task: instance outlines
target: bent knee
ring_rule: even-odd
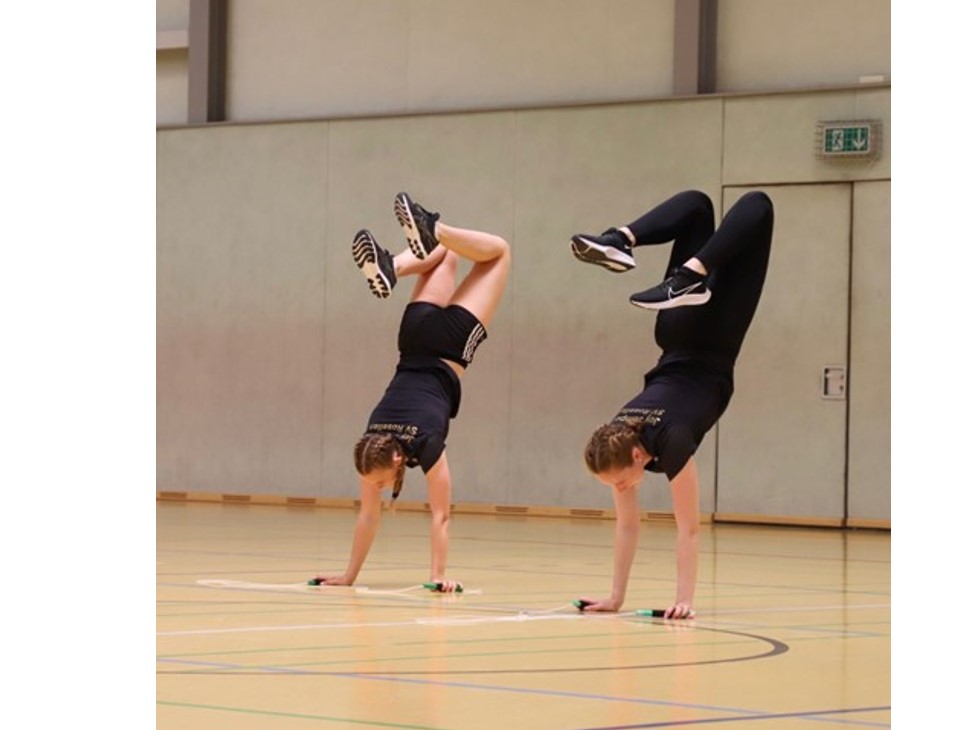
[[[774,212],[774,207],[772,202],[768,195],[762,191],[751,191],[744,194],[739,200],[739,202],[745,201],[746,205],[757,211],[762,215],[770,215]]]
[[[692,207],[706,212],[713,217],[714,215],[714,205],[710,197],[705,193],[699,190],[691,189],[680,193],[678,197],[688,202]]]
[[[511,247],[508,241],[504,238],[497,235],[494,239],[494,251],[495,255],[487,261],[482,263],[490,264],[495,267],[507,269],[511,260]]]

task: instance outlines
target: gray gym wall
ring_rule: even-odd
[[[671,85],[675,1],[545,2],[241,0],[229,3],[226,124],[186,127],[187,54],[175,43],[157,53],[157,490],[351,498],[358,490],[350,452],[394,368],[396,327],[411,284],[403,282],[388,301],[373,299],[349,256],[351,237],[364,226],[393,249],[404,244],[390,207],[394,194],[405,189],[456,225],[493,231],[512,242],[514,264],[504,303],[464,381],[464,400],[448,441],[456,502],[610,508],[610,495],[582,467],[582,448],[590,432],[639,390],[642,375],[659,355],[652,340],[653,315],[628,305],[627,295],[656,281],[668,250],[638,253],[638,269],[621,277],[576,263],[569,252],[569,235],[626,223],[668,195],[691,186],[708,192],[719,211],[746,188],[761,187],[776,200],[776,235],[766,294],[739,363],[737,399],[699,452],[704,512],[828,519],[890,520],[889,341],[890,85],[862,86],[858,78],[889,71],[889,3],[722,0],[718,5],[718,95],[674,98]],[[814,155],[815,123],[834,119],[878,119],[883,121],[883,153],[877,160],[833,163]],[[820,368],[847,364],[851,383],[846,402],[820,399]],[[159,31],[177,31],[187,23],[189,2],[159,2]],[[666,482],[655,475],[641,492],[644,509],[670,510]],[[424,500],[422,478],[410,472],[405,497]],[[839,8],[839,34],[826,38],[824,20]]]

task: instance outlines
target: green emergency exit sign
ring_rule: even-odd
[[[826,129],[824,133],[824,154],[865,154],[869,152],[870,146],[870,125],[861,126],[831,127]]]
[[[821,122],[817,125],[817,149],[820,156],[826,158],[860,157],[867,158],[876,156],[879,150],[880,132],[880,122],[872,120]]]

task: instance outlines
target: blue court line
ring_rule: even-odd
[[[754,719],[766,719],[790,717],[804,717],[809,720],[869,727],[889,727],[890,724],[828,719],[820,716],[841,713],[889,710],[889,707],[864,708],[843,710],[810,711],[786,714],[772,714],[760,711],[641,698],[620,697],[567,691],[511,687],[507,686],[392,676],[373,675],[348,672],[329,672],[309,671],[284,667],[255,667],[228,663],[159,659],[162,663],[186,664],[233,671],[232,676],[237,676],[234,670],[251,671],[255,670],[272,672],[279,675],[311,675],[360,680],[366,680],[465,689],[558,697],[605,702],[635,704],[728,713],[735,713],[733,717],[703,720],[681,721],[668,723],[621,726],[614,728],[591,728],[587,730],[620,730],[624,728],[645,728],[684,725],[706,722],[727,722]],[[221,675],[206,675],[214,678]]]
[[[870,722],[833,720],[816,716],[847,712],[863,712],[881,710],[890,710],[889,706],[840,710],[810,711],[787,714],[773,714],[762,711],[684,703],[640,698],[627,698],[554,690],[533,689],[487,685],[470,683],[358,674],[350,673],[336,673],[332,675],[349,678],[422,684],[455,688],[507,692],[610,702],[626,703],[709,711],[735,713],[734,717],[625,726],[614,728],[590,728],[584,730],[622,730],[622,728],[644,728],[688,725],[705,722],[726,722],[756,719],[766,719],[790,717],[806,717],[804,719],[825,722],[840,722],[844,724],[871,727],[890,727],[889,723],[874,723]]]
[[[792,624],[773,625],[769,627],[764,623],[745,623],[726,620],[717,620],[718,627],[727,629],[731,628],[741,631],[763,630],[770,628],[775,632],[788,631],[828,635],[820,638],[889,638],[889,633],[885,631],[855,629],[851,627],[838,627],[830,628],[825,626],[808,624],[804,625]],[[864,622],[868,625],[891,625],[889,621],[883,622]],[[791,638],[786,641],[800,640],[798,638]],[[719,616],[713,615],[716,620]]]
[[[189,657],[270,654],[311,651],[329,651],[361,648],[365,645],[336,645],[326,646],[293,647],[289,646],[239,650],[213,650],[202,652],[180,652],[156,655],[157,662],[195,664],[234,671],[238,673],[249,673],[275,667],[278,672],[281,666],[290,668],[290,672],[308,674],[321,674],[318,670],[304,669],[299,670],[294,667],[319,666],[343,662],[360,662],[361,658],[350,658],[338,661],[318,661],[298,664],[291,662],[284,665],[263,665],[259,666],[215,663],[193,662],[185,659]],[[533,637],[528,641],[558,641],[567,638],[589,639],[614,635],[610,634],[561,635]],[[501,642],[523,642],[522,636],[497,639],[484,639],[449,641],[453,644],[483,644],[494,645]],[[610,651],[604,647],[576,648],[545,650],[530,650],[529,654],[596,651]],[[453,659],[461,659],[473,656],[498,656],[506,654],[520,654],[524,652],[493,652],[468,653],[448,655]],[[628,648],[645,647],[656,649],[676,647],[677,643],[654,643],[628,646]],[[412,660],[417,657],[377,657],[366,661],[372,663],[385,661],[390,662]],[[696,643],[692,647],[712,646],[723,647],[743,642],[721,641]],[[391,646],[427,646],[427,641],[409,641],[405,642],[391,642]],[[811,642],[826,640],[819,637],[792,638],[786,643]],[[883,638],[864,636],[860,637],[850,636],[846,638]],[[424,655],[416,658],[428,658]]]
[[[842,719],[824,717],[825,715],[887,711],[891,710],[890,706],[868,707],[784,713],[775,713],[756,716],[701,719],[693,720],[653,722],[641,724],[617,726],[605,726],[593,728],[583,728],[577,730],[641,730],[650,728],[679,727],[704,724],[725,723],[756,720],[770,720],[792,718],[804,718],[819,721],[868,726],[873,727],[890,727],[889,723],[853,721],[848,722]]]
[[[155,660],[159,663],[178,664],[210,668],[211,669],[220,669],[232,671],[234,675],[238,674],[238,670],[251,669],[253,667],[245,667],[242,665],[219,662],[212,662],[195,660],[175,659],[160,657]],[[263,671],[279,674],[295,675],[316,674],[319,673],[305,670],[292,669],[288,667],[276,667],[269,665],[256,668]],[[206,675],[207,676],[220,676],[216,674]]]
[[[444,730],[440,727],[433,727],[422,725],[405,724],[373,720],[367,720],[300,713],[263,710],[252,708],[222,706],[170,701],[157,701],[157,705],[200,710],[237,713],[241,714],[263,716],[309,720],[339,723],[344,726],[351,725],[359,725],[386,728],[395,728],[401,730]]]
[[[333,672],[322,669],[309,669],[313,667],[323,667],[342,664],[375,664],[384,663],[392,665],[396,662],[409,662],[429,658],[428,653],[418,655],[389,657],[377,657],[362,661],[358,656],[324,661],[320,660],[309,662],[290,662],[280,665],[265,665],[243,669],[240,674],[264,670],[269,666],[289,668],[295,672],[300,668],[309,673],[329,675]],[[514,649],[509,651],[486,651],[457,653],[448,655],[449,660],[456,660],[486,657],[518,657],[525,653],[521,650]],[[573,647],[548,649],[537,649],[525,652],[533,656],[542,654],[587,653],[611,651],[607,648],[601,646],[581,648]],[[639,644],[628,644],[627,649],[658,649],[676,646],[676,644],[661,644],[651,642]],[[706,645],[711,646],[726,647],[733,643],[744,643],[736,640],[736,642],[709,642],[692,645],[696,647]],[[381,670],[370,671],[361,669],[362,673],[384,674]],[[168,660],[177,659],[182,655],[175,654],[163,657]],[[276,650],[279,654],[292,650],[286,648]],[[538,674],[544,670],[535,670]],[[210,652],[211,655],[219,652]]]
[[[156,655],[157,660],[201,656],[225,656],[245,654],[273,654],[286,652],[329,651],[368,648],[368,644],[338,644],[336,645],[302,646],[298,647],[280,647],[233,650],[213,650],[201,652],[190,652]]]

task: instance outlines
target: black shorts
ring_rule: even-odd
[[[402,358],[421,356],[431,356],[446,359],[467,368],[471,363],[478,346],[488,337],[485,328],[471,312],[459,305],[450,305],[444,308],[429,302],[418,301],[407,304],[400,325],[398,339],[398,347]]]

